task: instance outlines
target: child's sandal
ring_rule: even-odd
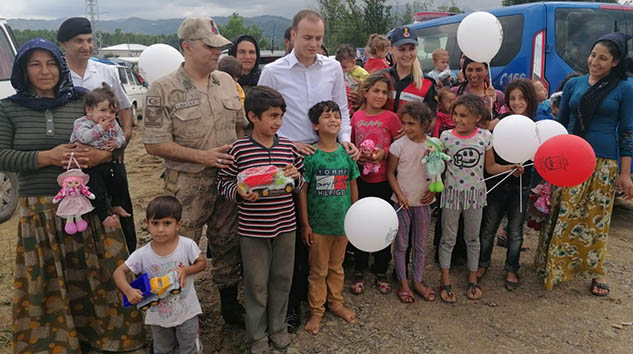
[[[353,276],[353,280],[352,285],[350,290],[353,294],[358,295],[363,293],[364,291],[364,283],[363,274],[361,273],[355,273]]]
[[[451,284],[447,284],[445,285],[441,285],[440,290],[440,299],[444,302],[452,304],[457,302],[456,301],[455,294],[453,293]]]
[[[469,282],[468,285],[467,291],[467,295],[468,299],[472,300],[476,300],[481,299],[482,295],[480,286],[477,282]],[[478,290],[479,288],[480,292],[479,296],[477,296],[477,288]]]
[[[387,278],[386,274],[378,274],[375,283],[379,292],[384,295],[391,294],[392,292],[392,288],[390,283]]]

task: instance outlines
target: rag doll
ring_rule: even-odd
[[[440,140],[438,138],[428,137],[427,140],[427,144],[429,147],[429,153],[423,158],[421,162],[426,165],[427,172],[432,181],[428,189],[432,192],[443,192],[444,187],[441,176],[445,168],[445,161],[450,161],[451,157],[442,152]]]
[[[82,172],[81,169],[71,169],[57,176],[57,182],[62,188],[53,199],[53,203],[59,203],[56,215],[66,219],[66,223],[64,229],[68,234],[74,234],[77,232],[84,232],[87,228],[87,222],[80,217],[94,209],[89,199],[95,199],[95,195],[91,193],[86,185],[90,176]]]

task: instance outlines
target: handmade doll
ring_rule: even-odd
[[[361,159],[371,160],[373,161],[375,152],[378,151],[373,140],[369,139],[365,139],[360,145]],[[364,175],[376,173],[380,170],[380,164],[373,162],[368,162],[363,165],[363,170],[362,172]]]
[[[80,217],[94,209],[89,199],[95,199],[95,195],[91,193],[86,185],[89,180],[89,175],[85,174],[79,169],[71,169],[57,176],[57,182],[62,188],[53,199],[53,203],[59,203],[56,215],[66,219],[66,223],[64,230],[71,235],[77,232],[84,232],[87,228],[87,222]]]
[[[440,140],[438,138],[428,137],[427,140],[427,144],[429,147],[429,154],[423,158],[421,162],[426,165],[428,175],[433,179],[428,189],[432,192],[443,192],[444,187],[441,176],[445,168],[445,161],[450,161],[451,157],[442,152]]]

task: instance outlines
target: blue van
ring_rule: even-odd
[[[633,36],[633,6],[614,4],[582,2],[539,2],[487,10],[498,18],[502,26],[504,35],[501,49],[491,62],[493,83],[495,87],[502,90],[512,80],[518,78],[540,79],[551,94],[556,91],[562,79],[571,72],[586,74],[588,70],[586,61],[593,43],[602,35],[616,30]],[[457,43],[456,34],[460,22],[468,14],[462,14],[421,22],[414,23],[408,26],[417,32],[419,44],[418,55],[425,73],[433,69],[431,53],[440,46],[450,53],[450,68],[455,69],[459,68],[460,50]],[[633,45],[629,44],[629,57],[633,49]]]

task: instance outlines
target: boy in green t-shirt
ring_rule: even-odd
[[[356,316],[353,310],[344,307],[342,294],[344,278],[343,263],[347,242],[344,230],[344,217],[351,204],[358,199],[356,179],[359,175],[357,164],[348,155],[342,145],[337,143],[337,138],[341,125],[340,109],[334,101],[324,101],[318,103],[310,109],[308,115],[319,137],[314,154],[305,157],[304,161],[306,186],[301,191],[299,208],[304,242],[310,247],[309,260],[309,291],[308,300],[311,311],[311,316],[304,329],[315,335],[319,332],[320,325],[325,309],[324,305],[327,299],[329,310],[349,323],[356,323]]]

